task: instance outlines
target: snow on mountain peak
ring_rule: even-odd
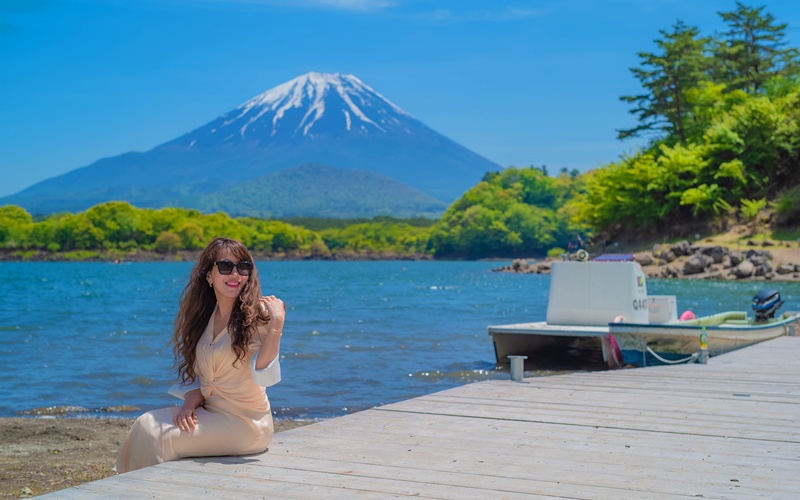
[[[343,75],[336,73],[324,73],[310,72],[279,85],[245,102],[236,109],[236,116],[226,121],[225,126],[241,120],[245,122],[239,127],[239,132],[243,138],[249,126],[264,117],[268,120],[271,113],[272,130],[270,135],[274,136],[277,132],[279,123],[286,113],[294,109],[306,111],[293,132],[308,135],[313,126],[325,115],[328,98],[335,95],[345,104],[341,110],[328,110],[335,113],[342,113],[348,132],[354,125],[353,121],[360,120],[360,127],[366,130],[365,124],[384,132],[385,120],[371,112],[377,107],[386,108],[397,114],[409,117],[411,116],[353,75]]]

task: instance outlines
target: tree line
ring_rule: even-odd
[[[455,203],[439,221],[416,219],[405,220],[382,216],[367,220],[294,219],[293,223],[248,217],[233,218],[224,213],[205,214],[196,210],[179,208],[140,209],[121,201],[102,203],[82,212],[55,214],[36,220],[22,207],[9,205],[0,208],[0,247],[18,257],[32,256],[41,251],[59,253],[68,258],[92,258],[101,254],[121,258],[139,250],[168,254],[180,251],[201,249],[214,236],[226,236],[240,240],[256,253],[295,258],[358,258],[366,255],[469,258],[488,256],[541,254],[567,240],[571,225],[568,214],[559,209],[581,188],[577,173],[549,177],[541,168],[510,168],[487,176]]]

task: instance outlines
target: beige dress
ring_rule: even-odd
[[[198,376],[196,383],[183,388],[183,393],[199,386],[205,399],[205,404],[197,409],[198,422],[193,432],[183,432],[173,424],[173,418],[182,408],[178,406],[150,411],[137,418],[120,450],[115,468],[119,474],[156,464],[187,457],[241,455],[264,452],[268,446],[274,433],[273,421],[265,387],[276,384],[280,379],[279,356],[263,370],[255,370],[255,358],[267,329],[266,325],[259,329],[259,334],[252,340],[244,360],[232,365],[235,358],[227,328],[214,338],[213,333],[213,313],[198,345],[195,369]]]

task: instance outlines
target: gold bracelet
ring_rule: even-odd
[[[278,337],[282,336],[282,330],[274,329],[274,328],[268,330],[268,334],[273,335],[280,336]]]

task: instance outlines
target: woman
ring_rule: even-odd
[[[159,409],[144,414],[135,421],[120,450],[115,468],[120,473],[184,457],[238,455],[263,452],[270,443],[274,430],[270,406],[264,389],[280,381],[279,349],[285,315],[284,303],[274,296],[261,297],[258,274],[249,251],[239,241],[219,237],[210,243],[201,254],[182,293],[172,341],[179,381],[169,392],[184,400],[183,406]]]

